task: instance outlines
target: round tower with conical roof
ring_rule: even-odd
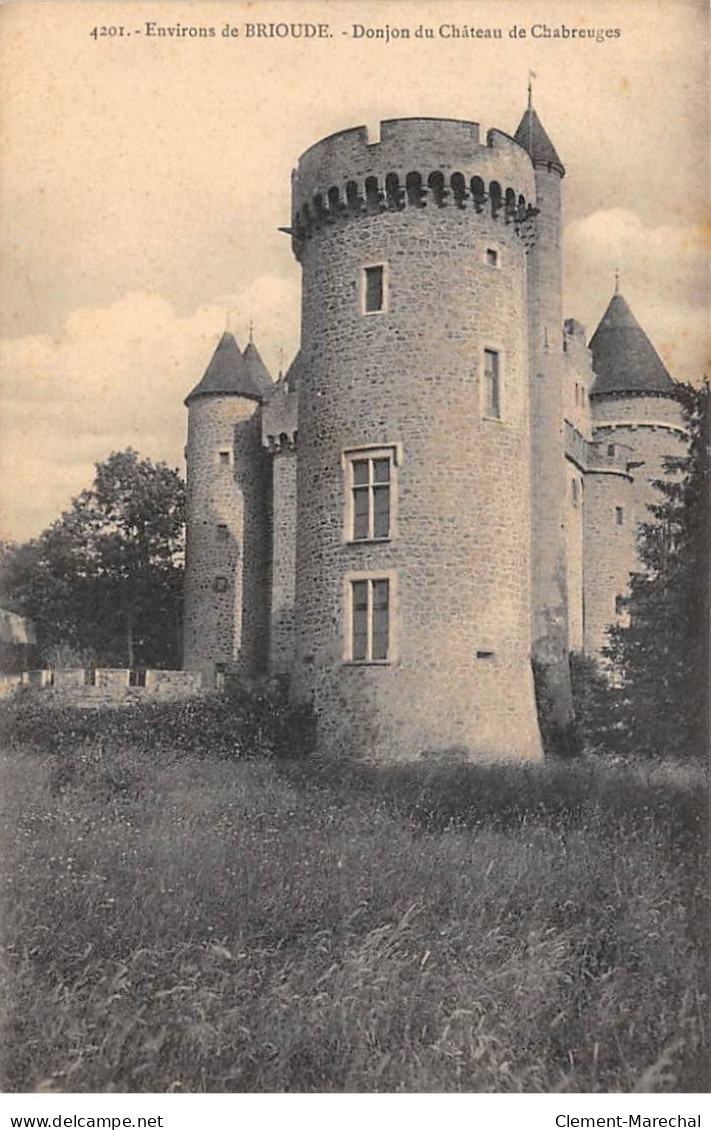
[[[590,395],[594,440],[586,486],[585,565],[585,651],[595,655],[605,643],[608,626],[625,620],[624,604],[630,573],[639,569],[637,534],[640,524],[653,520],[649,507],[661,501],[654,482],[667,476],[665,459],[683,454],[688,441],[675,384],[654,347],[617,287],[589,344],[595,379]]]
[[[540,758],[541,754],[530,664],[530,560],[531,518],[526,260],[535,190],[531,161],[518,143],[495,129],[482,140],[475,122],[419,118],[382,122],[378,143],[371,142],[364,127],[336,133],[303,154],[293,180],[292,244],[303,270],[297,517],[295,694],[314,702],[322,743],[332,749],[402,757],[459,750],[476,757]]]
[[[202,379],[185,400],[188,409],[187,470],[187,531],[183,647],[183,667],[202,672],[204,687],[219,685],[223,674],[253,675],[264,670],[268,643],[269,491],[269,460],[262,447],[259,406],[273,385],[256,349],[251,342],[243,356],[232,334],[226,331],[221,338]]]

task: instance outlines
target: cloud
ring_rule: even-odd
[[[568,225],[564,239],[566,294],[574,297],[575,309],[565,310],[586,323],[589,336],[595,328],[613,291],[615,269],[620,269],[620,290],[675,377],[684,380],[698,380],[707,367],[709,354],[708,291],[708,232],[701,228],[683,224],[646,225],[636,211],[626,208],[615,208],[595,212]],[[601,292],[601,285],[606,279],[608,284]]]
[[[276,375],[282,350],[287,365],[298,345],[299,296],[297,279],[266,272],[239,291],[218,295],[182,317],[168,300],[157,293],[129,292],[111,305],[79,308],[70,313],[59,336],[41,334],[0,341],[0,420],[0,506],[3,535],[23,539],[40,531],[93,479],[93,463],[130,444],[142,454],[182,468],[186,418],[183,399],[202,375],[225,325],[225,312],[231,309],[231,325],[242,347],[246,344],[250,319],[255,320],[255,340],[270,371]],[[621,290],[676,378],[697,379],[704,370],[708,352],[707,259],[700,231],[687,225],[646,225],[633,209],[617,208],[593,212],[569,225],[565,231],[566,313],[584,321],[591,335],[613,291],[615,267],[621,269]]]
[[[275,375],[282,351],[287,365],[298,346],[299,295],[293,283],[274,275],[262,275],[243,291],[219,296],[185,317],[179,317],[170,302],[156,294],[131,292],[109,306],[74,310],[59,336],[37,335],[0,341],[0,370],[4,373],[0,390],[0,505],[3,536],[21,539],[34,535],[51,522],[82,488],[91,484],[94,463],[130,444],[143,455],[182,468],[186,421],[183,399],[200,378],[225,327],[226,310],[230,310],[231,327],[242,347],[246,345],[250,318],[255,320],[255,340],[270,371]]]

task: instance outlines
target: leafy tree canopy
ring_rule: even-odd
[[[19,546],[5,546],[0,558],[0,583],[5,604],[36,622],[40,658],[45,662],[50,653],[76,654],[77,662],[127,666],[145,665],[180,666],[180,622],[184,557],[185,489],[181,477],[162,462],[155,464],[129,448],[97,463],[94,484],[73,500],[71,507],[37,538]]]

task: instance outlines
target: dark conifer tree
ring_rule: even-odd
[[[656,483],[660,498],[639,533],[639,554],[644,569],[632,576],[628,601],[629,624],[611,629],[605,656],[612,666],[614,685],[606,707],[608,714],[606,730],[609,743],[621,753],[699,757],[706,747],[708,728],[709,596],[709,388],[706,382],[699,389],[689,385],[678,386],[690,439],[686,455],[667,459],[665,469],[669,477]]]

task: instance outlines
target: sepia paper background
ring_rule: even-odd
[[[40,532],[92,478],[94,462],[130,444],[142,454],[182,468],[186,393],[199,378],[227,321],[243,347],[253,319],[256,342],[274,376],[298,346],[299,270],[280,226],[289,224],[290,173],[303,149],[335,130],[397,116],[462,117],[513,133],[524,109],[529,71],[535,71],[534,104],[567,169],[565,184],[565,316],[576,316],[592,332],[612,293],[617,266],[624,295],[676,378],[699,380],[708,356],[708,18],[706,0],[516,0],[331,2],[107,3],[8,3],[0,9],[0,62],[4,88],[0,118],[2,400],[2,537],[20,540]],[[328,22],[330,39],[246,39],[243,26],[249,22]],[[597,41],[530,36],[533,24],[550,28],[619,28],[619,36]],[[216,27],[214,39],[146,37],[146,22]],[[353,39],[352,24],[411,29],[410,39]],[[503,39],[440,36],[442,25],[503,29]],[[124,26],[130,37],[90,36],[101,26]],[[434,39],[415,38],[419,25],[433,27]],[[241,29],[238,38],[221,36],[225,22]],[[511,26],[528,29],[526,38],[510,37]]]

